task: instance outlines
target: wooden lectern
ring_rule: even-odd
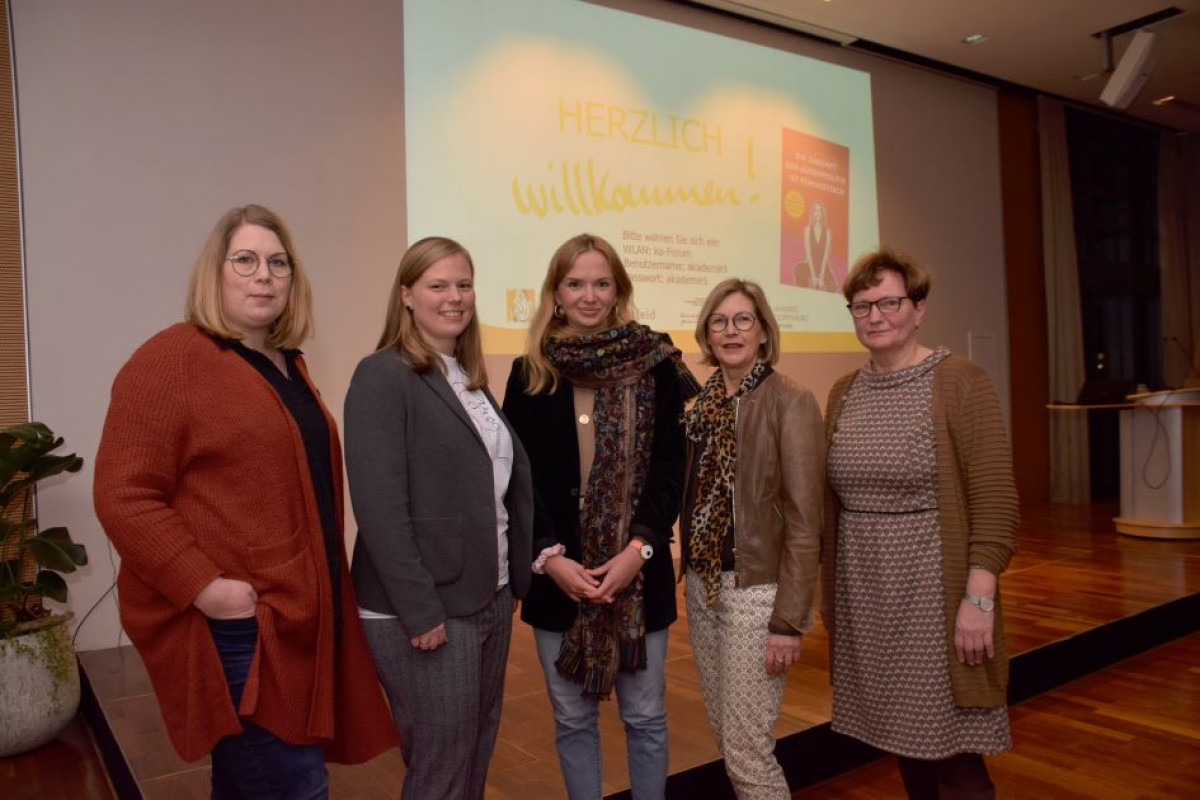
[[[1127,406],[1120,411],[1121,485],[1120,515],[1114,521],[1118,532],[1143,537],[1181,539],[1200,538],[1200,389],[1177,390],[1131,395]]]

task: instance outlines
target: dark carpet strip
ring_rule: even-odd
[[[118,800],[142,800],[143,796],[122,753],[94,691],[86,671],[80,663],[79,668],[81,688],[80,708],[88,725],[91,730]]]
[[[1010,662],[1009,704],[1014,705],[1191,633],[1200,630],[1200,592],[1164,604],[1017,655]],[[792,791],[796,792],[865,765],[883,756],[881,751],[831,730],[828,722],[778,740],[776,752]],[[672,800],[688,798],[734,798],[722,761],[718,760],[671,775],[668,780],[666,796]],[[631,800],[627,790],[606,796],[609,800]]]

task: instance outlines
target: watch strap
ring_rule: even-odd
[[[635,550],[643,560],[649,560],[653,555],[654,549],[650,544],[635,536],[630,539],[628,547]]]
[[[964,592],[964,600],[970,604],[975,606],[986,612],[992,612],[995,607],[995,602],[994,598],[984,597],[972,594],[969,592]]]

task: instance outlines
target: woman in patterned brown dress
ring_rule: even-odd
[[[943,348],[934,350],[920,344],[916,336],[926,310],[931,275],[920,265],[885,249],[860,258],[843,286],[859,341],[870,351],[869,363],[834,384],[826,410],[828,496],[822,553],[823,615],[831,636],[834,729],[896,755],[909,798],[989,798],[995,795],[981,754],[996,754],[1011,747],[1006,707],[1008,668],[997,579],[1011,558],[1018,514],[1009,447],[996,393],[981,368]]]

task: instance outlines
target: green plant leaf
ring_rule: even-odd
[[[29,422],[0,430],[0,518],[0,539],[14,555],[13,559],[0,564],[0,606],[6,619],[15,613],[18,619],[40,614],[40,603],[29,602],[33,609],[21,609],[22,598],[48,597],[66,603],[68,593],[67,584],[59,572],[69,573],[88,563],[86,547],[73,541],[65,527],[56,527],[38,533],[33,511],[32,493],[40,480],[63,473],[78,472],[84,461],[74,453],[66,455],[51,455],[65,441],[41,422]],[[22,580],[18,564],[31,557],[40,567],[34,580]]]
[[[32,463],[61,444],[62,438],[56,438],[49,428],[40,423],[32,422],[9,427],[0,434],[0,477],[12,472],[23,471],[28,464]]]
[[[86,549],[81,545],[73,542],[66,527],[53,527],[45,530],[30,538],[27,545],[41,567],[66,573],[74,572],[77,566],[81,566],[87,563]]]
[[[75,454],[63,456],[49,456],[50,452],[62,445],[64,439],[55,436],[51,430],[42,423],[33,422],[9,427],[0,433],[0,486],[4,487],[3,495],[9,495],[20,488],[20,484],[28,484],[63,471],[76,472],[82,467],[82,459]],[[0,505],[6,505],[12,497],[5,497]],[[14,483],[20,477],[25,479]]]
[[[65,472],[78,472],[83,464],[83,459],[73,453],[65,456],[53,455],[44,455],[29,465],[28,472],[31,479],[36,481]]]
[[[68,602],[68,590],[65,580],[57,573],[43,570],[37,574],[36,587],[40,594],[62,603]]]

